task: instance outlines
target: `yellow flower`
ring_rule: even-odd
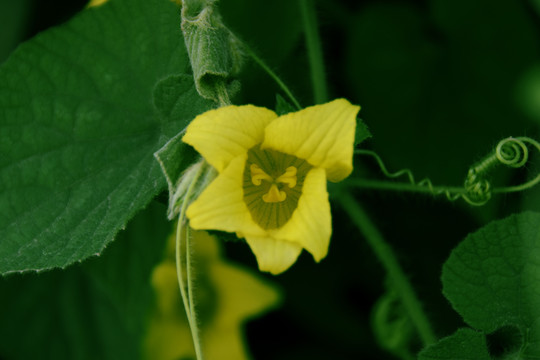
[[[360,108],[350,104],[346,99],[338,99],[325,104],[314,106],[278,117],[273,111],[252,105],[224,107],[206,112],[195,118],[187,128],[183,141],[193,146],[219,173],[217,177],[188,208],[186,214],[193,229],[213,229],[235,233],[246,240],[256,257],[260,270],[278,274],[289,268],[296,260],[302,249],[307,249],[317,262],[326,256],[331,234],[331,217],[326,184],[327,180],[334,182],[341,181],[351,173],[356,120],[356,116]]]
[[[241,267],[222,260],[220,254],[219,243],[206,232],[196,231],[193,235],[193,252],[197,266],[194,293],[200,328],[200,335],[202,342],[202,350],[206,359],[235,360],[242,360],[251,358],[245,346],[242,326],[245,321],[277,305],[279,301],[279,294],[277,290]],[[156,306],[150,317],[144,344],[145,358],[151,360],[171,360],[195,358],[191,335],[182,302],[178,285],[174,253],[175,237],[169,238],[169,249],[167,258],[156,266],[152,274],[152,283],[156,296]]]

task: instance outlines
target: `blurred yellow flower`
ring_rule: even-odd
[[[90,1],[87,5],[87,7],[94,7],[99,6],[103,4],[109,0],[90,0]]]
[[[277,305],[279,301],[279,294],[276,289],[241,267],[227,262],[221,259],[219,245],[215,238],[202,231],[194,231],[192,244],[195,262],[197,266],[194,295],[200,326],[203,353],[207,359],[233,360],[250,359],[243,340],[242,326],[245,321]],[[152,283],[156,296],[156,307],[151,315],[144,345],[145,356],[149,360],[173,360],[195,358],[192,340],[187,318],[184,311],[178,285],[174,253],[175,237],[171,236],[166,258],[153,270]]]
[[[296,260],[302,249],[307,249],[317,262],[326,256],[331,234],[331,217],[326,184],[327,180],[334,182],[341,181],[351,173],[356,120],[356,116],[360,108],[342,98],[325,104],[314,106],[278,117],[272,110],[250,105],[224,107],[206,112],[195,118],[187,128],[183,141],[191,145],[218,171],[219,175],[189,207],[186,214],[190,221],[190,226],[195,229],[212,229],[236,233],[240,237],[245,238],[256,257],[260,270],[278,274],[289,268]]]
[[[87,3],[87,7],[94,7],[99,6],[109,1],[107,0],[90,0],[88,4]],[[180,6],[182,5],[182,0],[171,0],[171,1]]]

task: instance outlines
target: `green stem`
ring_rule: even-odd
[[[196,174],[195,179],[188,187],[180,212],[178,220],[176,236],[176,263],[177,277],[184,306],[191,333],[197,360],[203,360],[202,352],[196,313],[193,294],[192,290],[193,286],[193,280],[191,276],[190,241],[189,225],[187,225],[185,237],[186,237],[186,255],[187,287],[188,291],[186,295],[186,286],[184,283],[182,267],[182,256],[181,252],[182,248],[182,229],[184,229],[185,217],[185,213],[189,200],[191,197],[203,167],[201,167],[198,174]]]
[[[193,292],[193,281],[191,261],[191,256],[190,258],[191,250],[191,235],[189,225],[186,230],[186,262],[187,282],[187,286],[189,301],[189,308],[191,316],[192,328],[192,335],[195,348],[196,355],[198,360],[202,360],[203,358],[201,349],[200,344],[199,334],[198,323]]]
[[[231,105],[231,103],[227,89],[224,81],[220,81],[215,85],[215,89],[218,100],[219,106],[222,107],[226,106]]]
[[[256,63],[269,75],[289,98],[290,100],[298,110],[303,109],[299,103],[290,90],[285,84],[270,68],[258,55],[249,48],[246,44],[243,49],[247,52]]]
[[[310,67],[312,83],[314,95],[314,100],[316,104],[325,103],[328,99],[328,93],[326,83],[322,49],[319,35],[316,15],[312,0],[299,0],[300,6],[300,10],[306,38],[306,42]]]
[[[424,345],[428,345],[436,342],[436,337],[417,297],[410,283],[399,264],[390,246],[386,243],[378,230],[374,225],[363,208],[353,199],[350,193],[344,191],[337,194],[341,204],[369,244],[381,262],[393,284],[395,289],[410,317]]]
[[[182,225],[182,221],[183,213],[179,215],[176,232],[176,249],[175,253],[176,259],[176,265],[177,277],[179,285],[181,295],[184,307],[189,324],[191,329],[191,321],[190,310],[189,299],[185,291],[185,286],[184,282],[181,258],[181,250],[182,242],[181,240],[183,236],[182,231],[184,229]]]

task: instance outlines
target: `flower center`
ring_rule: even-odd
[[[285,154],[274,150],[261,150],[258,145],[248,151],[248,157],[244,171],[243,181],[244,199],[254,221],[264,229],[273,229],[282,227],[291,217],[297,206],[302,190],[304,179],[311,167],[307,162],[292,155]]]
[[[253,185],[260,186],[263,180],[267,181],[271,183],[270,188],[266,194],[262,196],[262,201],[269,203],[282,202],[286,200],[287,196],[285,191],[279,190],[278,185],[282,183],[287,184],[289,188],[295,188],[297,181],[297,168],[293,166],[289,166],[282,175],[275,179],[271,176],[265,173],[257,164],[254,163],[250,165],[251,178]]]

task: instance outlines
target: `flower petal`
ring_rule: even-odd
[[[242,185],[244,168],[247,154],[243,154],[233,159],[229,164],[218,176],[187,209],[186,215],[190,221],[190,226],[194,229],[210,229],[231,232],[239,232],[243,234],[252,234],[256,236],[263,236],[267,233],[254,222],[244,201]]]
[[[266,271],[276,275],[286,270],[295,262],[301,251],[302,247],[296,243],[281,240],[277,240],[271,237],[265,236],[260,237],[254,236],[246,236],[246,240],[256,257],[260,271]]]
[[[283,227],[277,230],[270,232],[271,236],[298,244],[311,253],[317,262],[326,256],[328,249],[331,233],[331,220],[330,205],[328,199],[328,194],[326,188],[326,178],[324,169],[320,168],[314,168],[306,176],[302,190],[302,194],[298,202],[298,206],[291,218]]]
[[[214,167],[220,172],[225,168],[232,159],[263,141],[265,127],[278,116],[274,112],[265,108],[248,105],[243,106],[228,106],[208,111],[196,117],[187,128],[182,140],[191,145]]]
[[[352,164],[356,117],[360,107],[350,104],[346,99],[338,99],[326,104],[309,107],[297,112],[287,114],[278,118],[266,127],[264,140],[262,148],[268,148],[294,155],[299,158],[307,160],[312,166],[325,168],[329,180],[334,182],[341,181],[352,172]]]

